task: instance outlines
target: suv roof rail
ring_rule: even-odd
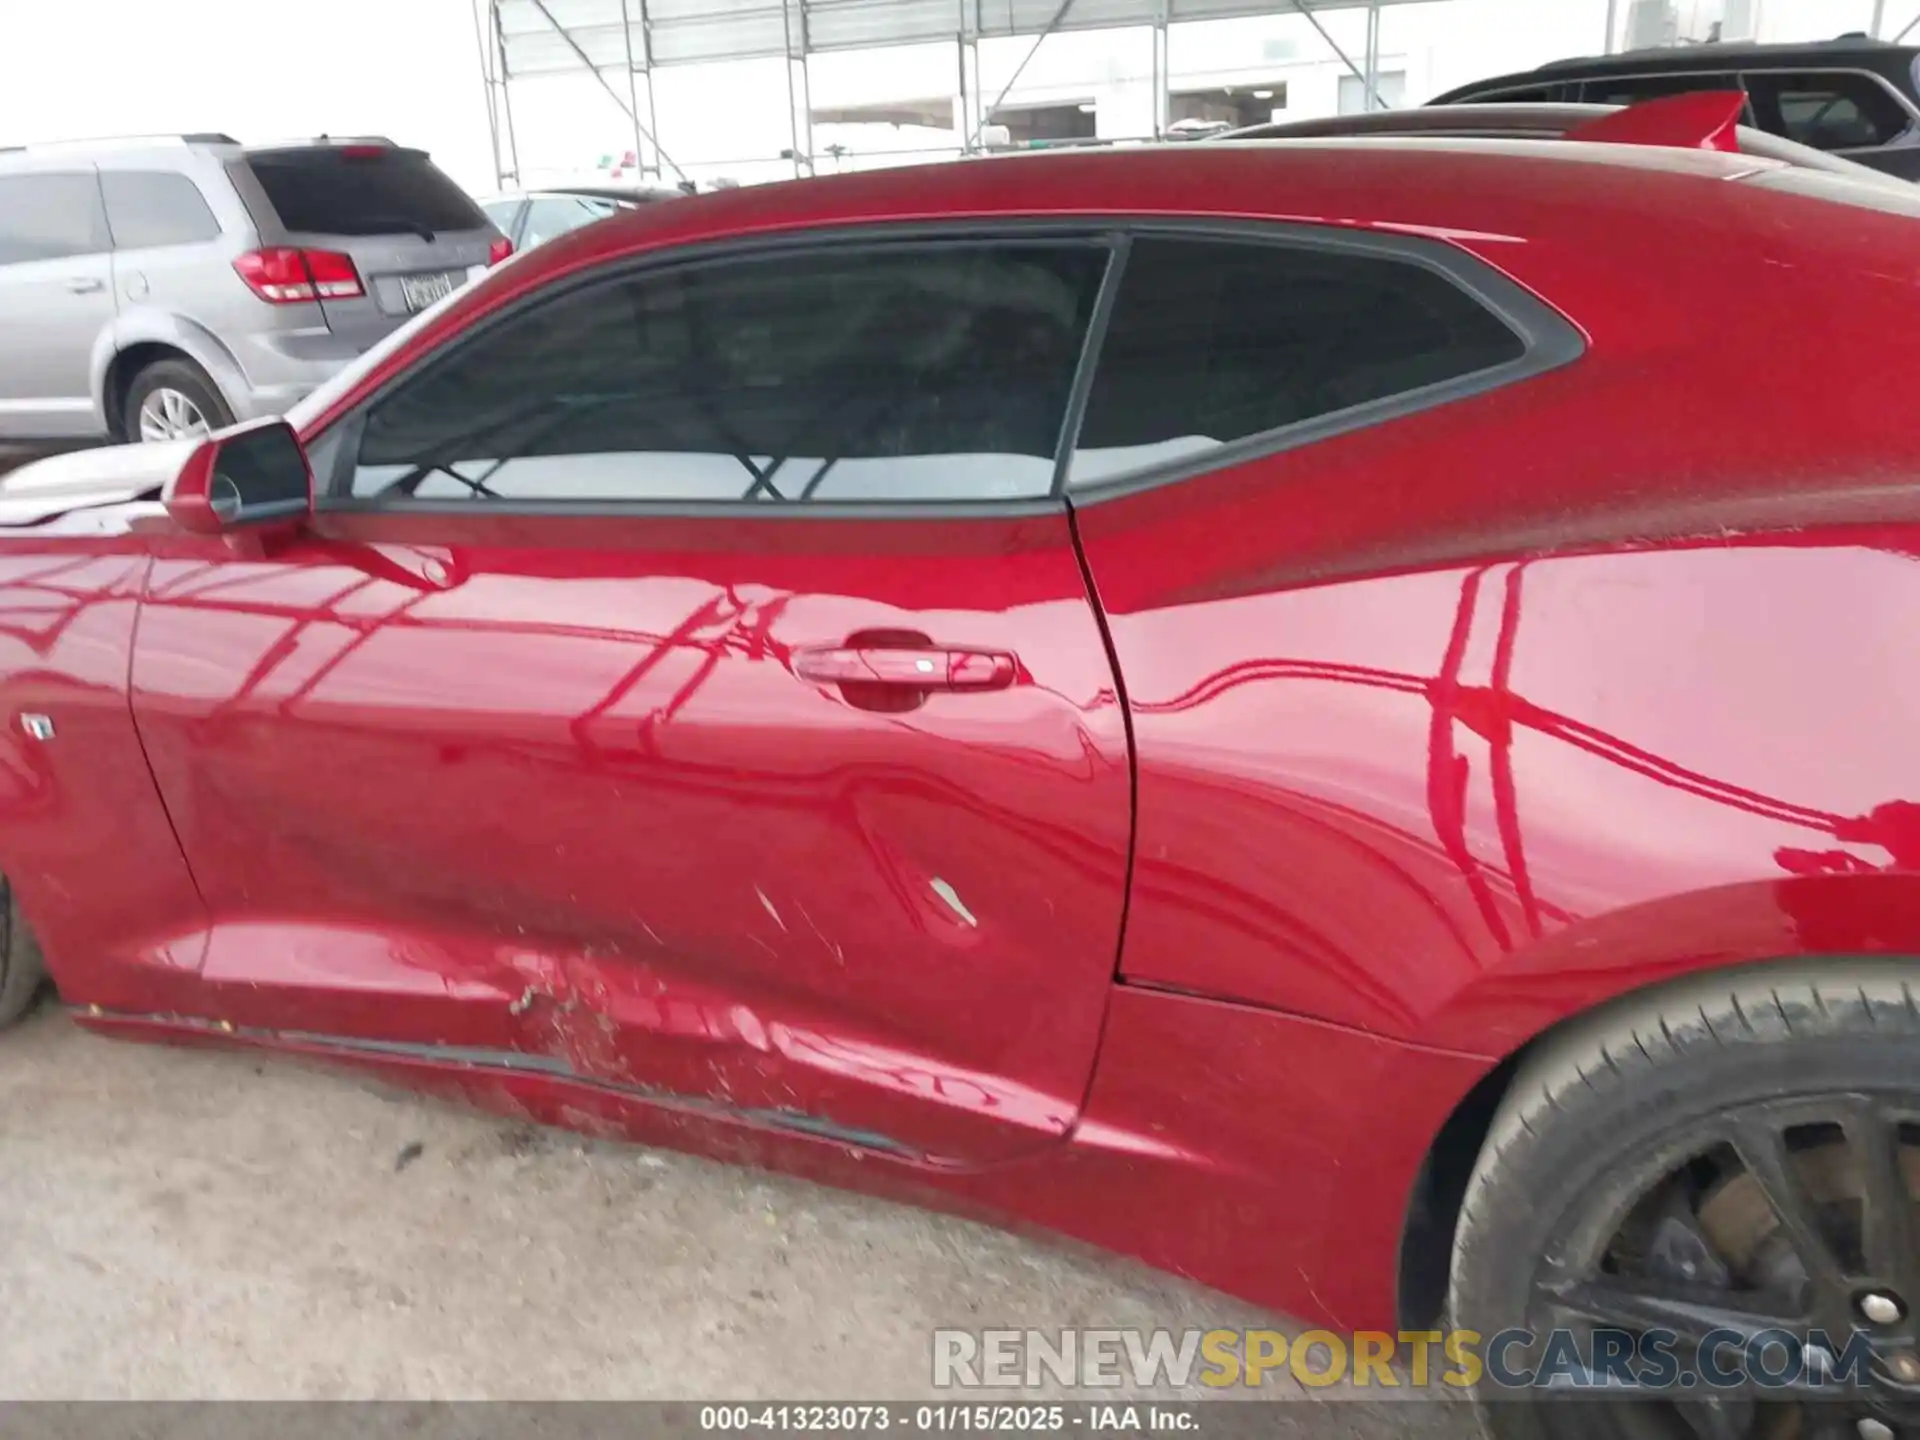
[[[0,146],[0,152],[55,150],[100,146],[176,143],[186,145],[239,145],[238,141],[223,132],[161,133],[102,136],[6,146]]]

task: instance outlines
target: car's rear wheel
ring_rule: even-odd
[[[1665,1330],[1679,1375],[1696,1370],[1702,1340],[1717,1330],[1741,1336],[1824,1330],[1838,1360],[1852,1344],[1869,1350],[1863,1385],[1722,1389],[1709,1378],[1651,1396],[1597,1403],[1590,1398],[1519,1399],[1489,1376],[1477,1389],[1490,1433],[1502,1440],[1874,1440],[1920,1435],[1920,1016],[1920,962],[1852,960],[1770,967],[1682,982],[1576,1023],[1523,1062],[1493,1121],[1463,1204],[1453,1259],[1451,1320],[1486,1337],[1514,1328],[1539,1338],[1503,1352],[1508,1378],[1547,1366],[1551,1332],[1565,1329],[1581,1365],[1592,1363],[1596,1330],[1623,1332],[1638,1344]],[[1766,1342],[1762,1370],[1805,1377],[1788,1345]],[[1715,1345],[1711,1364],[1724,1377],[1740,1363],[1743,1345]]]
[[[45,971],[37,941],[21,914],[10,884],[0,876],[0,1027],[12,1024],[31,1008],[45,980]]]
[[[127,390],[122,425],[126,438],[143,443],[201,436],[233,423],[234,415],[211,380],[197,365],[181,358],[157,361],[138,372]]]

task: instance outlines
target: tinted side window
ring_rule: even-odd
[[[1797,142],[1825,150],[1876,147],[1890,142],[1910,126],[1910,116],[1887,89],[1868,75],[1844,73],[1756,73],[1748,76],[1748,85],[1760,114],[1762,126]]]
[[[47,260],[105,252],[110,249],[96,174],[90,172],[44,173],[0,177],[0,264]]]
[[[202,242],[219,237],[219,224],[196,185],[184,175],[161,172],[108,172],[101,174],[101,185],[114,242],[119,249],[135,249]]]
[[[1027,498],[1048,495],[1070,389],[1107,251],[1069,243],[1002,246],[905,247],[789,256],[644,274],[583,286],[508,318],[373,404],[366,417],[352,492],[395,499],[914,502]]]
[[[1519,335],[1456,284],[1420,264],[1370,254],[1238,241],[1144,239],[1133,246],[1102,349],[1069,480],[1079,486],[1206,451],[1221,445],[1519,359],[1526,349]]]

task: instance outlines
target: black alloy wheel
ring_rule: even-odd
[[[1670,1337],[1674,1382],[1602,1399],[1592,1387],[1517,1391],[1485,1378],[1476,1391],[1490,1433],[1502,1440],[1878,1440],[1920,1436],[1920,1015],[1920,964],[1849,960],[1774,965],[1693,980],[1637,997],[1574,1024],[1524,1061],[1496,1116],[1467,1195],[1455,1243],[1452,1320],[1485,1336],[1520,1328],[1535,1337],[1508,1350],[1507,1379],[1540,1365],[1555,1342],[1580,1357],[1590,1381],[1599,1331],[1637,1348],[1617,1369],[1646,1379],[1639,1348],[1652,1336]],[[1714,1384],[1756,1353],[1760,1382]]]

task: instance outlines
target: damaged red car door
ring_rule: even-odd
[[[718,261],[630,263],[541,288],[434,347],[308,441],[319,496],[313,524],[280,544],[239,551],[217,539],[167,538],[149,579],[134,657],[135,718],[213,922],[202,970],[219,1020],[349,1051],[451,1056],[478,1067],[553,1069],[684,1108],[917,1157],[977,1164],[1063,1137],[1090,1075],[1120,933],[1130,809],[1124,717],[1055,478],[1057,446],[1108,250],[1097,240],[968,239],[783,245]]]

